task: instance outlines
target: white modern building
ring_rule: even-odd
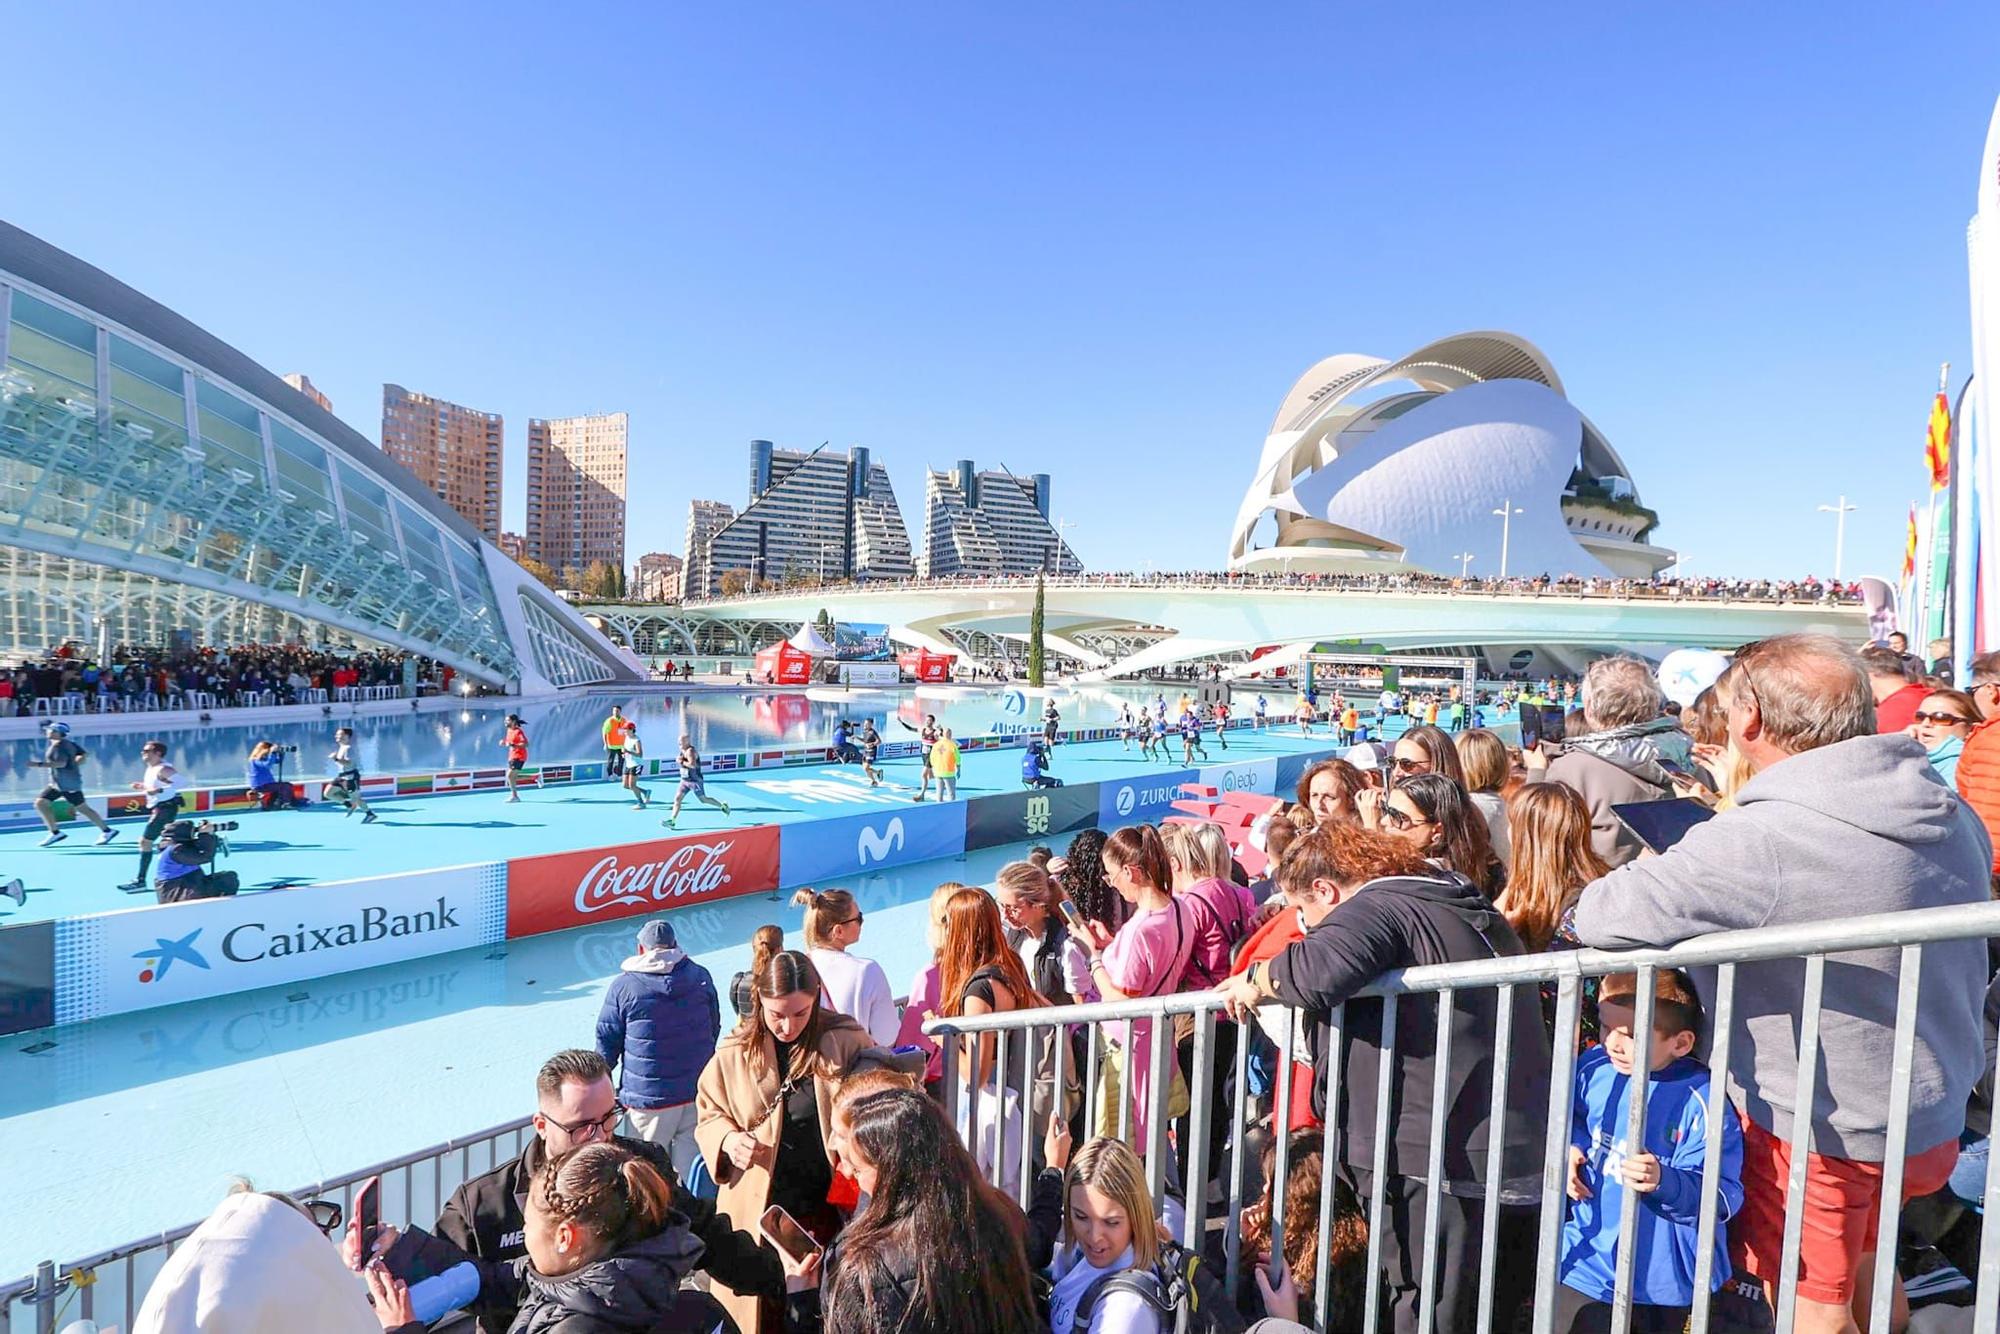
[[[976,470],[971,460],[958,460],[951,470],[926,472],[925,535],[917,572],[925,578],[962,575],[1077,574],[1083,567],[1050,521],[1050,477],[1040,473],[1024,478],[1003,469]]]
[[[1651,577],[1675,561],[1676,554],[1649,541],[1658,516],[1643,504],[1629,470],[1599,430],[1569,401],[1553,365],[1530,341],[1505,332],[1471,332],[1440,339],[1396,361],[1349,353],[1326,358],[1301,376],[1279,407],[1231,533],[1230,568],[1247,571],[1584,576]]]

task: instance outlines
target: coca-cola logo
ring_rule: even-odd
[[[679,846],[663,860],[622,866],[616,853],[605,855],[588,870],[577,885],[574,902],[578,914],[590,914],[615,906],[628,906],[707,897],[729,883],[731,878],[723,860],[734,842],[723,841],[712,844],[690,843]]]

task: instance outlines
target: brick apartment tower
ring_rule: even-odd
[[[526,553],[561,574],[568,572],[580,577],[594,562],[602,561],[619,570],[624,567],[628,415],[621,413],[529,421],[526,514]]]
[[[500,534],[502,482],[503,419],[500,414],[483,412],[412,391],[395,384],[385,384],[383,392],[382,446],[384,453],[407,468],[488,540],[497,542]]]

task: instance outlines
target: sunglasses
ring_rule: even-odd
[[[1407,773],[1419,773],[1428,771],[1430,762],[1427,758],[1411,758],[1398,756],[1393,759],[1393,765],[1397,770]]]
[[[1958,715],[1946,713],[1933,713],[1918,711],[1912,715],[1914,720],[1918,722],[1930,722],[1942,724],[1972,725],[1975,720]]]
[[[1391,828],[1406,829],[1432,824],[1431,820],[1411,815],[1399,808],[1388,806],[1381,811],[1383,822]]]
[[[340,1225],[343,1218],[343,1210],[338,1202],[322,1199],[300,1201],[300,1208],[309,1214],[315,1226],[325,1234],[331,1236]]]

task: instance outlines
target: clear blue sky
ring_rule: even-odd
[[[1087,565],[1216,565],[1264,429],[1294,377],[1338,350],[1395,356],[1443,333],[1492,326],[1534,339],[1615,445],[1696,572],[1826,573],[1833,525],[1814,505],[1851,497],[1848,573],[1896,571],[1938,362],[1969,360],[1964,236],[1986,124],[2000,86],[2000,4],[1928,6],[1023,3],[122,5],[9,5],[3,216],[157,297],[279,372],[306,370],[362,433],[379,439],[379,386],[390,380],[507,416],[509,527],[520,520],[526,418],[623,409],[632,414],[630,555],[680,548],[689,498],[745,499],[748,440],[870,445],[890,468],[915,536],[923,468],[962,456],[1055,475],[1055,505]]]

